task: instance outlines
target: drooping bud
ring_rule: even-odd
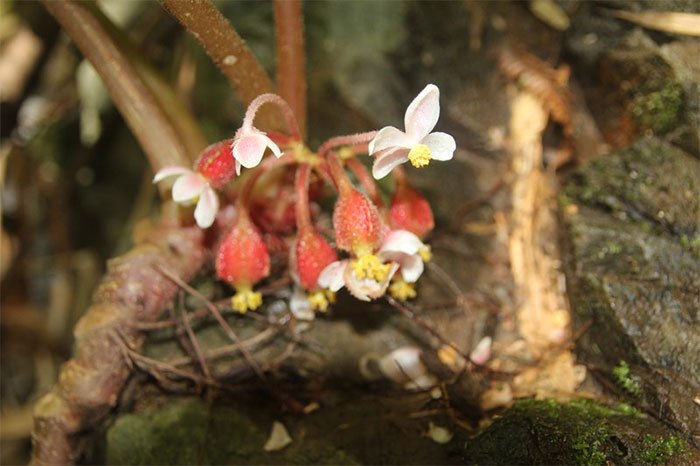
[[[381,239],[381,225],[378,212],[374,204],[362,193],[354,188],[341,190],[333,215],[333,222],[336,244],[339,249],[353,252],[358,256],[372,253],[378,246]]]
[[[213,188],[220,188],[231,180],[235,175],[235,159],[232,157],[231,150],[232,139],[226,139],[209,146],[201,152],[195,164],[195,169],[207,179]]]
[[[269,275],[270,269],[270,257],[262,236],[245,211],[241,212],[233,228],[222,241],[216,259],[216,271],[219,278],[234,286],[238,290],[232,302],[234,308],[242,313],[260,306],[262,299],[260,293],[252,292],[252,286],[259,281]]]
[[[299,234],[296,240],[292,251],[290,268],[293,272],[300,285],[307,290],[313,290],[318,288],[317,281],[320,274],[329,264],[337,260],[337,256],[334,250],[326,239],[319,233],[311,228],[305,228]]]
[[[419,193],[413,189],[405,182],[399,182],[390,209],[390,220],[392,229],[401,229],[410,231],[420,238],[424,238],[434,227],[434,219],[432,210],[427,200]]]

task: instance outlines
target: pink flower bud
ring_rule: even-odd
[[[329,264],[337,260],[337,256],[334,250],[326,239],[319,233],[311,228],[306,228],[301,231],[296,239],[291,256],[291,263],[290,267],[297,279],[300,285],[307,290],[313,290],[318,288],[317,281],[320,274]]]
[[[201,174],[206,177],[213,188],[220,188],[231,180],[235,175],[235,160],[231,154],[231,149],[232,139],[228,139],[213,144],[209,146],[201,152],[195,164],[195,169]]]
[[[377,248],[381,239],[382,230],[379,215],[376,207],[364,194],[354,188],[340,189],[340,194],[333,213],[333,224],[335,232],[335,238],[337,247],[343,250],[355,252],[358,256],[371,253]]]
[[[236,287],[252,287],[255,283],[268,276],[270,271],[270,257],[262,236],[257,228],[251,221],[246,212],[241,212],[233,228],[224,238],[219,248],[216,259],[216,271],[219,278]]]
[[[434,219],[432,210],[427,200],[419,193],[405,183],[399,183],[390,208],[390,221],[392,229],[401,229],[410,231],[420,238],[424,238],[434,227]]]

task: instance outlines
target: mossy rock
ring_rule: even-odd
[[[627,149],[597,159],[576,172],[565,187],[562,199],[567,283],[576,325],[592,324],[590,329],[577,341],[577,352],[604,384],[637,405],[658,413],[661,418],[689,434],[700,430],[699,410],[693,399],[700,385],[700,276],[700,250],[696,239],[700,234],[700,163],[687,154],[655,138],[645,138]]]
[[[346,454],[331,447],[305,442],[304,446],[290,446],[278,452],[265,452],[263,448],[268,435],[247,417],[233,408],[216,405],[210,408],[200,400],[173,401],[163,407],[121,416],[109,430],[107,435],[106,464],[148,465],[165,464],[358,464]]]
[[[518,402],[478,435],[467,442],[464,452],[464,461],[468,464],[605,464],[692,464],[700,459],[696,451],[678,435],[670,432],[659,423],[643,415],[627,405],[609,408],[587,400],[577,400],[562,404],[552,400],[524,400]]]

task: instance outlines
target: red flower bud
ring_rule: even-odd
[[[291,264],[290,268],[301,286],[307,290],[313,290],[317,288],[317,283],[318,277],[324,268],[331,263],[337,260],[337,256],[334,250],[326,239],[319,233],[311,228],[305,228],[299,234],[295,242],[290,259]]]
[[[216,271],[219,278],[236,287],[252,287],[255,283],[269,275],[270,269],[270,257],[262,236],[256,227],[249,218],[246,212],[241,212],[232,230],[225,236],[219,248],[216,259]]]
[[[201,152],[195,164],[195,169],[209,180],[210,185],[214,188],[220,188],[232,179],[235,175],[235,162],[231,150],[232,139],[228,139],[213,144],[209,146]]]
[[[403,182],[398,184],[397,189],[390,208],[390,220],[392,229],[402,229],[410,231],[420,238],[424,238],[434,227],[434,219],[432,210],[427,200],[419,193],[410,187],[407,183]]]
[[[379,215],[376,207],[364,194],[354,188],[341,189],[333,214],[333,223],[337,248],[348,251],[355,251],[358,255],[370,253],[378,247],[381,237],[381,225]],[[359,248],[363,253],[358,252]]]

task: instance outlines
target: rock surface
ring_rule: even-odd
[[[655,138],[646,138],[627,149],[593,161],[573,175],[562,196],[565,235],[569,256],[566,266],[567,282],[577,325],[593,324],[578,342],[578,354],[609,387],[615,389],[632,403],[653,413],[698,440],[700,429],[700,407],[693,400],[700,392],[700,171],[699,161]]]

